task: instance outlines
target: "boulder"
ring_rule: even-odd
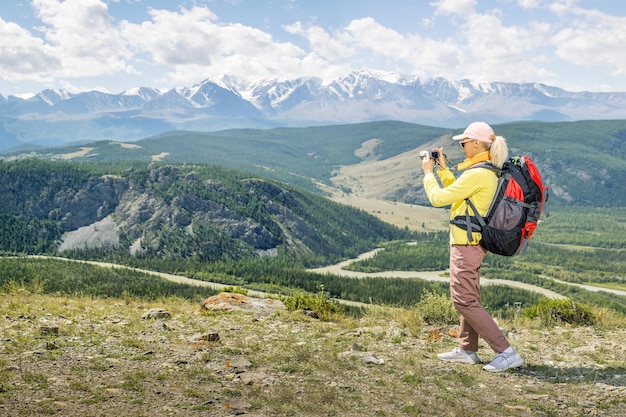
[[[255,298],[246,296],[238,293],[223,292],[217,295],[212,296],[204,300],[200,303],[201,310],[206,311],[232,311],[236,310],[252,312],[261,315],[270,315],[279,310],[285,310],[286,308],[280,300],[268,298]]]

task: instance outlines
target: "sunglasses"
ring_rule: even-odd
[[[469,139],[461,141],[460,140],[459,145],[462,147],[460,148],[464,148],[465,144],[471,142],[475,140],[473,139]]]

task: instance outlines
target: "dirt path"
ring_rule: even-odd
[[[356,258],[344,261],[337,264],[319,268],[311,269],[309,271],[322,274],[332,274],[340,277],[355,278],[377,277],[384,278],[418,278],[430,281],[448,282],[447,271],[386,271],[375,273],[368,273],[345,270],[341,268],[354,262],[372,257],[383,248],[378,248],[360,255]],[[66,258],[34,255],[34,258],[56,259],[71,262],[79,262],[102,267],[115,268],[122,268],[161,277],[170,281],[183,284],[208,287],[218,291],[230,285],[198,280],[182,276],[104,262],[80,260],[75,260]],[[553,291],[540,287],[520,282],[496,279],[481,278],[481,285],[504,285],[539,293],[549,298],[560,299],[566,297]],[[563,284],[577,286],[593,292],[604,291],[626,296],[626,292],[622,291],[587,285],[569,283],[564,281],[554,280]],[[248,295],[253,297],[264,298],[269,294],[261,291],[248,290]],[[363,306],[366,304],[344,300],[335,300],[348,305]]]
[[[207,287],[219,291],[227,287],[233,286],[219,283],[193,279],[188,277],[132,267],[116,264],[98,261],[78,260],[70,259],[61,257],[57,257],[37,255],[31,255],[30,258],[37,258],[61,260],[69,262],[74,262],[83,263],[106,268],[121,268],[156,276],[178,283],[187,285]],[[341,304],[358,307],[367,307],[369,304],[354,301],[337,299],[332,300]],[[261,298],[265,298],[273,294],[247,289],[247,295],[251,297]]]
[[[375,273],[366,273],[341,269],[345,266],[357,261],[373,257],[379,251],[383,248],[379,248],[362,254],[357,258],[348,260],[337,264],[315,269],[310,269],[309,271],[322,274],[331,274],[345,277],[356,278],[376,277],[391,278],[418,278],[430,281],[448,282],[447,271],[386,271]],[[539,293],[549,298],[559,299],[560,298],[566,298],[562,295],[544,288],[525,283],[507,280],[481,278],[481,285],[504,285],[527,290]]]
[[[208,287],[218,291],[226,287],[232,287],[232,285],[228,285],[189,278],[182,276],[143,269],[105,262],[83,260],[67,259],[69,258],[46,256],[34,255],[28,257],[37,258],[60,260],[71,262],[83,263],[108,268],[114,268],[130,270],[156,276],[166,279],[170,281],[187,285]],[[248,290],[248,295],[254,297],[263,298],[267,296],[267,293],[258,291]]]
[[[626,291],[608,288],[582,284],[574,283],[563,281],[556,279],[552,279],[556,282],[562,284],[575,286],[593,292],[605,292],[619,295],[626,296]]]

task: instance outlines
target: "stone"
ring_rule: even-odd
[[[220,341],[220,335],[217,333],[208,333],[200,336],[199,339],[204,341],[211,342],[215,342]]]
[[[142,315],[142,319],[160,319],[169,318],[171,317],[171,313],[166,310],[159,308],[154,308],[147,311],[147,312]]]
[[[364,364],[369,364],[380,365],[384,364],[384,359],[380,359],[373,355],[369,354],[370,355],[365,355],[362,360]]]
[[[280,300],[268,298],[258,298],[250,297],[237,293],[223,292],[219,294],[208,298],[200,303],[201,311],[235,311],[235,310],[252,312],[263,316],[267,316],[272,314],[279,310],[286,310],[286,308]]]
[[[59,333],[59,327],[57,326],[43,326],[41,327],[40,328],[40,334],[43,336],[49,336],[47,335],[53,336],[57,336]]]
[[[255,385],[259,384],[268,378],[265,375],[257,373],[247,372],[243,372],[245,373],[241,373],[239,377],[243,385]]]

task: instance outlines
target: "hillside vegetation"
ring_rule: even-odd
[[[116,142],[96,142],[83,145],[21,153],[4,154],[6,158],[31,156],[48,159],[66,159],[77,161],[143,163],[155,162],[203,164],[212,163],[297,185],[301,188],[319,192],[318,183],[333,185],[349,193],[359,193],[359,183],[368,187],[367,181],[358,181],[358,175],[350,181],[331,181],[341,170],[364,162],[385,161],[393,162],[389,169],[381,171],[377,165],[370,165],[365,171],[381,173],[377,180],[386,179],[390,186],[380,190],[376,198],[408,203],[427,203],[421,193],[420,168],[416,153],[435,144],[444,146],[452,165],[461,161],[461,152],[449,138],[460,131],[392,121],[303,128],[237,129],[205,133],[180,131],[168,133],[127,144]],[[496,133],[507,138],[512,154],[521,153],[531,156],[537,164],[551,189],[552,204],[570,204],[600,207],[626,207],[626,186],[621,179],[626,177],[626,120],[607,120],[548,123],[538,122],[524,122],[495,125]],[[400,175],[406,169],[413,170],[407,175]]]
[[[47,162],[36,159],[0,163],[0,193],[4,196],[0,203],[0,251],[32,253],[53,253],[58,251],[79,256],[132,256],[144,259],[187,260],[206,262],[259,256],[338,257],[352,256],[372,248],[381,241],[403,238],[407,233],[362,211],[332,202],[325,198],[268,180],[216,166],[177,166],[167,165],[125,169],[97,166],[83,166],[67,162]]]
[[[451,131],[395,122],[380,122],[304,129],[235,130],[213,133],[176,132],[131,144],[101,143],[72,153],[72,149],[46,151],[39,157],[65,160],[19,159],[0,163],[0,190],[4,197],[0,204],[0,249],[7,253],[45,253],[87,259],[99,259],[269,292],[290,293],[296,289],[314,292],[323,286],[331,297],[347,300],[407,306],[419,300],[424,289],[445,294],[445,285],[418,280],[368,278],[356,281],[311,273],[306,268],[333,263],[385,244],[386,250],[366,263],[351,266],[365,270],[444,270],[447,264],[447,239],[432,231],[447,229],[446,210],[416,206],[420,201],[419,149],[443,145],[451,161],[459,159],[460,147],[449,148]],[[522,149],[539,163],[552,193],[548,206],[553,216],[544,218],[527,256],[510,260],[491,256],[483,271],[488,276],[538,285],[590,304],[626,312],[624,295],[592,292],[569,284],[602,285],[623,291],[624,263],[624,212],[617,206],[622,185],[616,181],[623,167],[624,121],[564,123],[522,123],[497,126],[497,131],[507,137],[512,153]],[[490,307],[508,316],[513,302],[525,305],[538,302],[537,295],[513,288],[495,287],[486,291],[485,300]],[[219,159],[224,165],[257,166],[265,174],[308,182],[314,193],[242,170],[189,162],[204,159]],[[334,203],[319,195],[321,189],[335,200],[361,204],[362,210]],[[147,162],[150,155],[177,160],[181,163]],[[565,164],[563,170],[551,168],[556,160]],[[601,162],[612,170],[591,169]],[[418,241],[418,245],[405,246],[406,241]],[[586,152],[584,165],[579,157]]]
[[[165,272],[182,274],[193,278],[278,294],[290,294],[298,290],[314,293],[321,287],[333,298],[358,302],[402,306],[409,306],[421,299],[424,289],[445,295],[446,284],[415,279],[389,278],[339,279],[332,275],[321,275],[306,270],[313,266],[327,264],[384,245],[386,250],[370,260],[352,265],[368,272],[391,270],[445,270],[448,262],[447,233],[411,232],[382,222],[365,212],[331,202],[323,197],[218,167],[182,166],[156,166],[144,169],[106,170],[111,174],[102,175],[102,166],[89,167],[66,163],[24,160],[0,164],[0,171],[4,176],[4,221],[0,226],[4,253],[46,253],[85,259],[103,260]],[[591,209],[562,209],[544,221],[525,256],[517,258],[488,257],[484,270],[485,276],[537,285],[579,301],[626,314],[626,296],[605,292],[597,293],[567,284],[609,285],[624,291],[624,213],[619,209],[605,210],[601,214]],[[515,314],[513,304],[526,306],[538,303],[539,295],[524,290],[503,286],[485,288],[483,303],[506,318]],[[25,262],[6,259],[5,269],[26,282],[38,280],[15,266]],[[62,284],[69,288],[81,288],[80,283],[66,280],[77,275],[72,273],[67,278],[55,273],[52,288]],[[577,241],[569,239],[568,230],[576,230]],[[417,241],[415,245],[405,245],[408,240]],[[606,238],[597,239],[600,230]],[[66,247],[74,239],[75,246]]]

